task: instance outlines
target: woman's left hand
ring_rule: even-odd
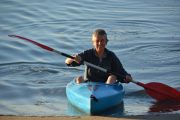
[[[125,83],[133,82],[132,81],[132,77],[130,75],[126,75],[125,80],[124,79]]]

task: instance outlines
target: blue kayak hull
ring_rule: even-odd
[[[113,84],[111,85],[102,83],[94,82],[89,82],[78,84],[77,84],[73,81],[72,81],[66,85],[66,94],[69,102],[74,106],[80,110],[84,112],[89,115],[98,114],[112,107],[114,107],[122,103],[123,102],[124,92],[125,94],[123,86],[119,83],[117,84]]]

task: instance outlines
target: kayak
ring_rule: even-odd
[[[108,84],[96,82],[86,82],[78,84],[74,82],[76,81],[74,80],[67,84],[66,89],[66,93],[68,101],[75,107],[81,111],[87,114],[92,115],[99,114],[109,109],[117,106],[121,104],[122,104],[124,95],[125,92],[123,86],[122,87],[121,83],[113,84]]]

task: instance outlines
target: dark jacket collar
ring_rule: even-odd
[[[103,58],[107,57],[107,56],[109,52],[110,51],[106,48],[105,47]],[[97,56],[98,58],[96,51],[94,47],[93,49],[95,56]]]

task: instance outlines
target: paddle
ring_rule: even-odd
[[[132,82],[144,88],[145,89],[147,94],[158,101],[173,101],[180,102],[180,92],[177,90],[169,86],[162,83],[156,82],[151,82],[146,84],[136,81],[133,80]]]
[[[144,88],[145,89],[147,94],[158,101],[163,101],[168,100],[180,102],[180,92],[173,88],[167,85],[161,83],[155,82],[148,83],[146,84],[136,81],[132,80],[132,82]],[[58,51],[52,48],[37,42],[27,38],[21,36],[15,35],[7,35],[10,37],[18,38],[32,43],[44,49],[49,51],[54,52],[63,56],[68,57],[74,59],[74,57],[65,53]],[[109,71],[101,67],[95,65],[86,61],[84,61],[84,65],[85,64],[89,66],[93,67],[106,73],[111,73],[121,77],[122,78],[124,78],[125,77],[116,73],[112,73],[112,71]]]
[[[62,52],[56,50],[52,48],[37,42],[27,38],[21,36],[15,35],[7,35],[10,37],[18,38],[23,40],[28,41],[46,50],[54,52],[63,56],[68,57],[74,59],[74,57]]]

